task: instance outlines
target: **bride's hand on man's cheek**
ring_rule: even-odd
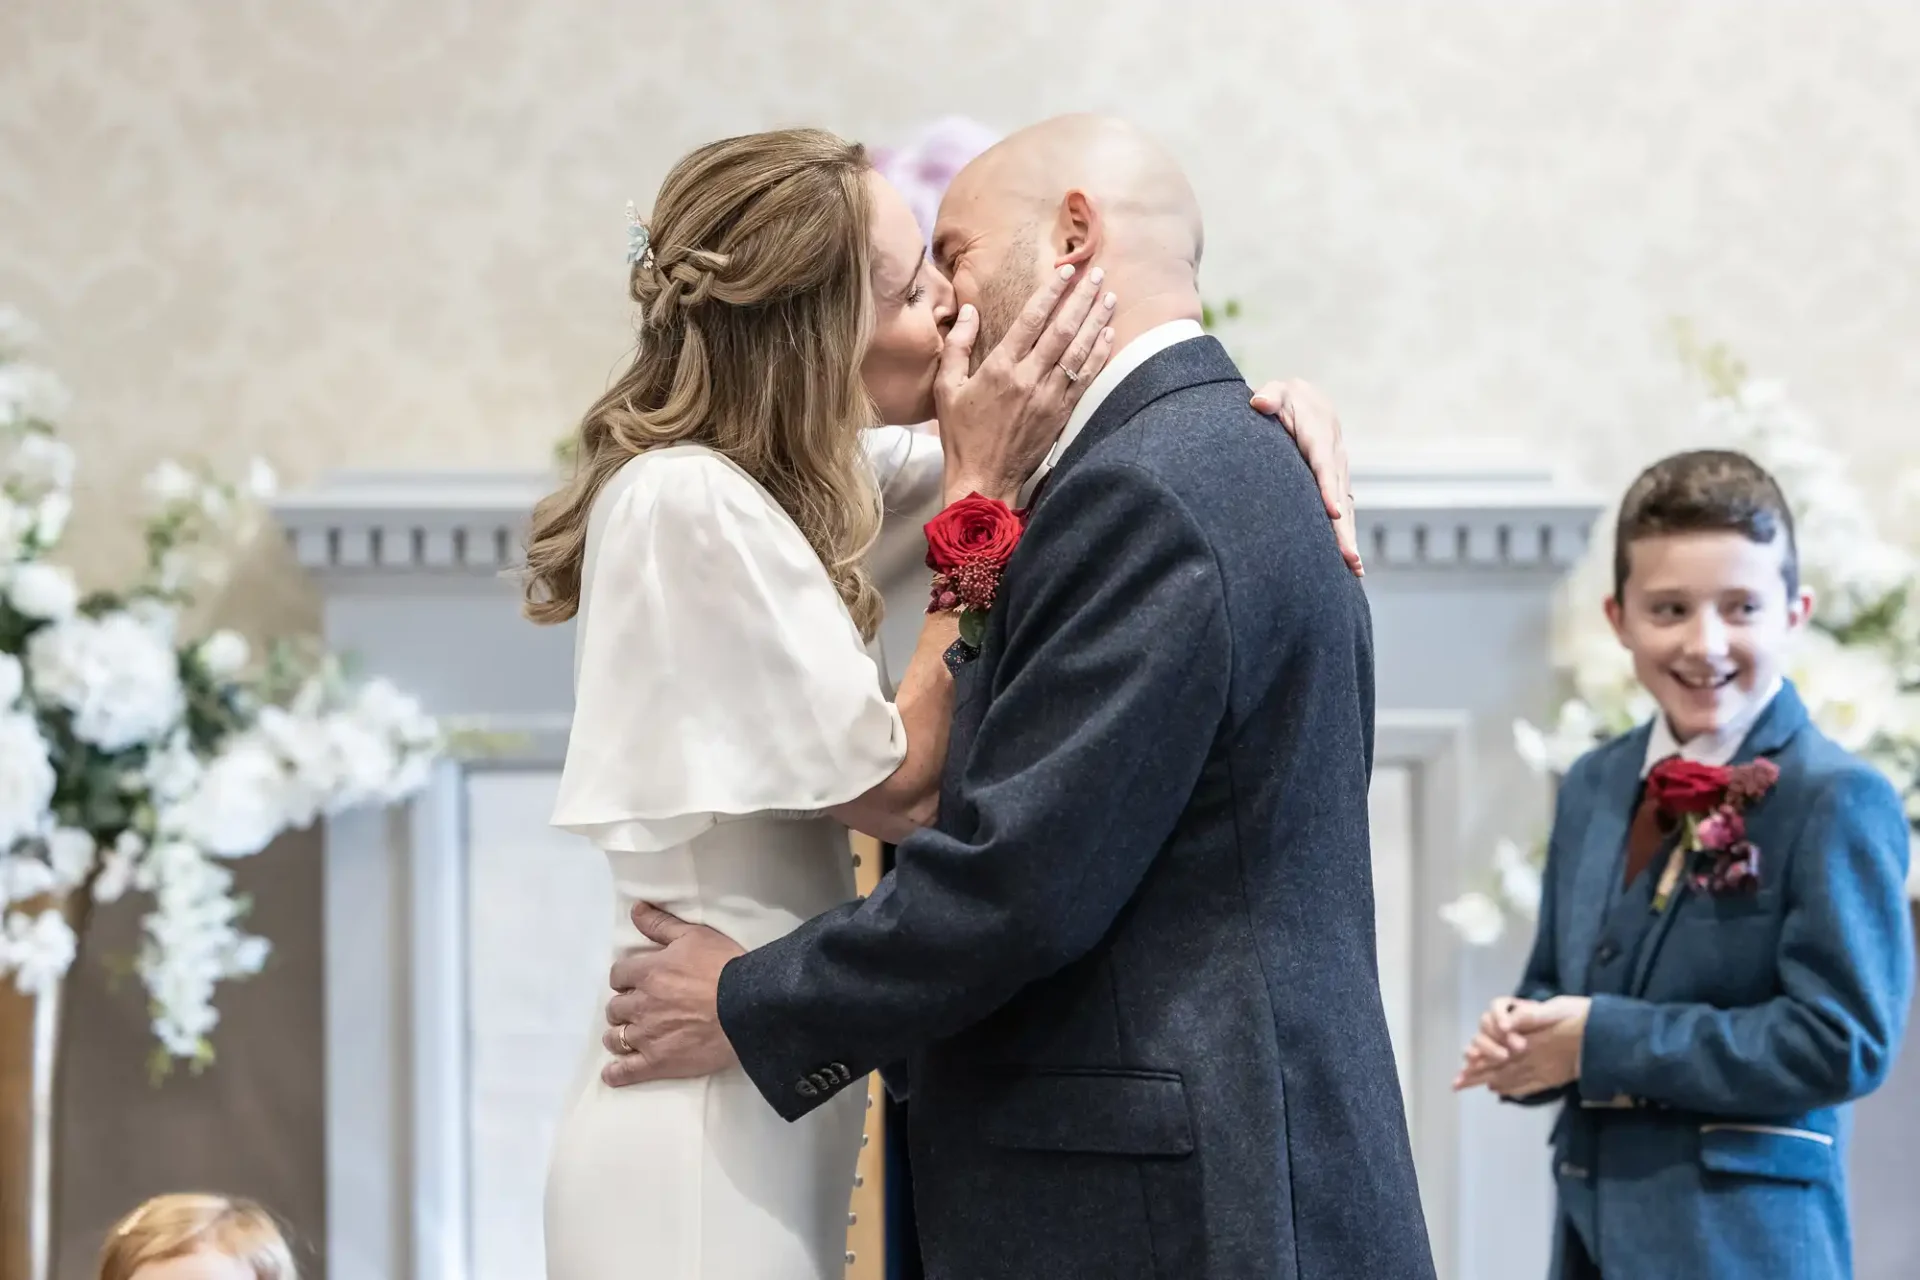
[[[975,366],[971,355],[982,330],[979,312],[971,304],[963,306],[945,340],[934,388],[946,468],[945,486],[948,502],[973,492],[1012,503],[1030,473],[1043,461],[1079,399],[1112,353],[1115,294],[1102,288],[1103,272],[1097,268],[1081,274],[1067,268],[1048,274],[996,344]]]

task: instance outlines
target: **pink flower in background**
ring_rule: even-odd
[[[875,169],[902,193],[924,232],[930,237],[941,198],[954,177],[968,163],[999,140],[1000,135],[981,123],[962,116],[947,116],[927,126],[906,147],[873,147]]]

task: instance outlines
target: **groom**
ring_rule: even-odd
[[[938,826],[909,836],[879,889],[745,955],[722,936],[657,912],[639,923],[664,949],[620,962],[610,1013],[637,1052],[613,1068],[623,1082],[741,1066],[780,1114],[795,1119],[882,1066],[904,1063],[912,1092],[912,1157],[921,1248],[929,1276],[962,1280],[1039,1277],[1420,1280],[1433,1275],[1377,977],[1367,818],[1374,698],[1369,610],[1329,531],[1310,473],[1290,439],[1253,413],[1238,369],[1199,325],[1200,211],[1177,164],[1126,124],[1070,116],[1015,134],[962,171],[942,204],[934,252],[982,319],[975,352],[991,351],[1044,270],[1101,265],[1119,297],[1113,360],[1091,386],[1029,492],[1034,506],[977,655],[960,667]]]

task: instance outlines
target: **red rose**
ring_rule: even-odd
[[[963,566],[982,565],[997,569],[1003,567],[1011,556],[1023,530],[1022,520],[1007,505],[975,493],[949,506],[925,526],[928,547],[926,564],[937,573],[956,574]]]
[[[1729,769],[1670,757],[1655,765],[1647,780],[1648,793],[1661,811],[1671,816],[1708,814],[1724,801],[1730,779]]]

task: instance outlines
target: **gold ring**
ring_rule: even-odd
[[[617,1037],[624,1054],[631,1055],[635,1052],[628,1039],[627,1024],[622,1023],[617,1026]]]
[[[1065,376],[1070,384],[1077,384],[1081,377],[1081,374],[1066,369],[1064,365],[1056,361],[1056,366]]]

